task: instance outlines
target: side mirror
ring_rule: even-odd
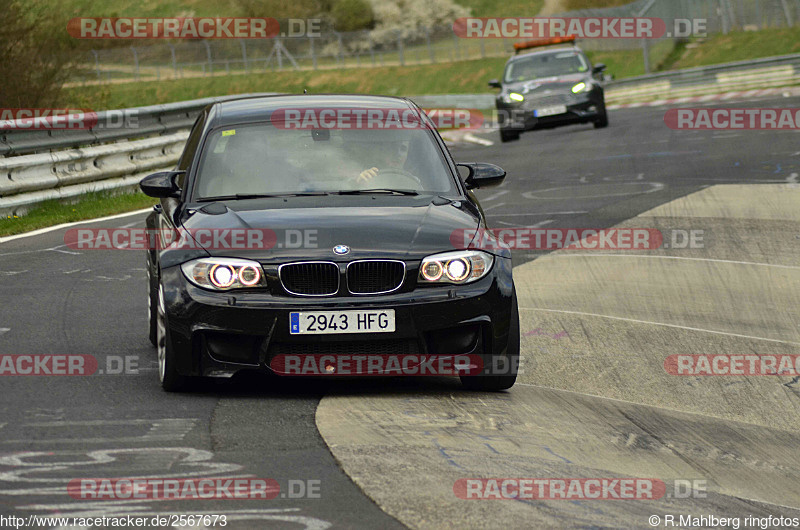
[[[595,65],[594,65],[592,69],[592,73],[595,74],[602,72],[606,69],[606,65],[603,63],[599,63]]]
[[[502,86],[498,79],[492,79],[488,82],[488,86],[492,88],[502,88]]]
[[[486,163],[460,163],[456,166],[464,167],[469,170],[469,174],[464,180],[465,186],[469,189],[485,188],[495,186],[501,184],[506,176],[506,172],[498,166]]]
[[[180,198],[180,189],[175,182],[175,177],[184,173],[184,171],[166,171],[152,174],[142,179],[139,184],[143,193],[151,197],[158,198]]]

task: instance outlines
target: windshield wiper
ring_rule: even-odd
[[[335,192],[340,195],[348,195],[371,194],[379,193],[412,196],[420,195],[417,191],[409,189],[374,188],[376,189],[364,189],[342,190]]]
[[[266,194],[234,194],[221,196],[207,197],[197,199],[197,202],[222,201],[223,200],[237,200],[261,198],[295,197],[310,196],[323,196],[329,194],[326,192],[321,191],[317,192],[306,192],[288,193]]]

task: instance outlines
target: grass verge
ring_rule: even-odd
[[[139,192],[133,192],[121,194],[113,194],[109,192],[94,192],[81,196],[73,203],[69,204],[56,200],[46,201],[31,209],[26,215],[18,217],[10,216],[0,217],[0,236],[13,235],[59,224],[96,218],[146,208],[155,204],[156,200]]]

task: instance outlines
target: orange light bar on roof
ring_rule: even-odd
[[[559,44],[573,42],[575,42],[576,38],[573,34],[568,36],[532,40],[516,43],[513,46],[516,53],[526,49],[544,46]]]

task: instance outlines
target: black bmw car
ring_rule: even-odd
[[[497,166],[476,163],[456,164],[430,120],[412,101],[403,98],[338,95],[291,95],[238,99],[209,105],[197,119],[175,170],[151,175],[141,181],[142,191],[161,200],[146,220],[149,231],[177,235],[147,251],[151,339],[158,351],[160,381],[166,391],[177,391],[197,377],[229,377],[241,370],[284,372],[286,355],[326,357],[326,372],[336,372],[338,356],[411,357],[418,363],[456,356],[482,360],[456,370],[466,388],[501,391],[514,385],[520,345],[519,324],[510,253],[505,247],[479,248],[471,242],[487,225],[472,189],[500,184],[506,173]],[[362,375],[360,365],[346,374]]]
[[[502,89],[495,99],[502,142],[518,140],[521,132],[529,130],[551,128],[569,124],[592,123],[597,129],[608,126],[608,120],[602,84],[602,73],[605,68],[604,64],[593,65],[579,48],[571,46],[552,49],[544,49],[512,57],[506,64],[502,80],[491,79],[488,86]],[[527,47],[523,43],[514,47],[523,50]],[[529,46],[541,46],[535,42]]]

